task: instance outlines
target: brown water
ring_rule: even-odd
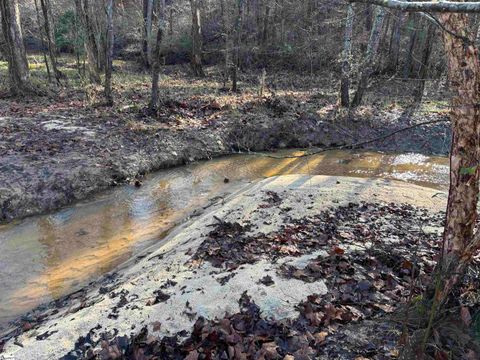
[[[162,171],[150,175],[141,188],[126,186],[113,189],[83,203],[68,207],[51,214],[29,218],[19,222],[0,226],[0,324],[0,328],[10,319],[40,304],[59,297],[78,288],[83,284],[105,273],[139,253],[149,246],[161,241],[165,234],[195,210],[208,204],[211,198],[233,191],[246,182],[277,175],[288,174],[336,175],[398,179],[444,190],[448,183],[448,159],[439,157],[427,157],[417,154],[404,154],[398,155],[364,152],[333,151],[313,156],[278,160],[262,156],[236,155]],[[270,155],[276,156],[298,154],[302,152],[284,151]],[[224,183],[224,178],[230,178],[230,183]]]

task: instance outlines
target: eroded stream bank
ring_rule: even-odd
[[[55,115],[40,113],[31,118],[0,117],[0,222],[7,222],[16,219],[55,210],[117,184],[133,182],[136,178],[152,171],[234,153],[239,150],[263,151],[280,148],[305,148],[313,146],[327,146],[356,143],[375,138],[418,123],[427,121],[448,120],[448,115],[440,113],[427,114],[421,113],[411,115],[410,111],[393,110],[365,109],[353,114],[340,114],[334,106],[319,107],[314,111],[303,104],[286,98],[267,98],[254,100],[235,109],[223,109],[209,110],[210,116],[200,122],[182,127],[132,116],[113,117],[102,117],[93,113],[89,116]],[[444,155],[449,151],[449,122],[440,122],[410,129],[383,140],[368,144],[362,149]]]
[[[0,294],[0,329],[8,320],[33,308],[38,305],[59,297],[79,288],[89,281],[112,270],[116,266],[128,259],[134,258],[150,245],[159,243],[174,226],[191,215],[198,215],[212,203],[220,204],[226,195],[235,191],[246,183],[271,176],[293,174],[375,177],[403,180],[438,189],[445,189],[448,183],[448,159],[441,157],[430,157],[418,154],[388,154],[365,152],[333,151],[307,157],[278,159],[257,155],[235,155],[161,171],[148,176],[143,181],[143,187],[137,188],[132,185],[115,188],[88,201],[62,210],[52,214],[28,218],[11,224],[0,226],[0,284],[3,290]],[[301,151],[281,151],[268,156],[281,156],[302,155]]]

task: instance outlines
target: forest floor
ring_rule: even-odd
[[[54,210],[73,201],[82,199],[102,189],[122,183],[133,183],[150,171],[240,151],[261,151],[289,147],[326,147],[357,143],[378,137],[424,121],[449,120],[441,86],[433,85],[427,89],[428,98],[416,107],[411,104],[412,82],[396,83],[379,79],[373,84],[365,101],[368,105],[351,112],[340,109],[337,104],[337,82],[332,74],[301,74],[276,72],[268,77],[264,96],[258,96],[258,77],[254,74],[241,76],[240,94],[222,90],[218,68],[208,68],[206,79],[195,79],[189,75],[187,66],[168,66],[164,68],[161,83],[161,109],[157,117],[146,116],[145,109],[150,89],[150,76],[133,62],[115,61],[114,91],[115,105],[111,108],[89,103],[72,58],[63,58],[61,69],[70,78],[68,86],[48,88],[48,95],[20,99],[0,97],[0,222]],[[418,152],[426,154],[447,154],[449,147],[449,123],[443,122],[414,128],[383,140],[370,143],[358,148],[398,152]],[[32,76],[40,89],[45,90],[46,72],[36,56],[30,59]],[[6,70],[5,64],[0,63],[0,79]],[[95,89],[89,89],[91,95],[99,92]]]
[[[186,223],[169,236],[166,242],[131,261],[122,268],[79,291],[30,313],[4,338],[3,355],[8,359],[158,359],[357,359],[397,359],[402,346],[402,334],[413,334],[417,325],[430,316],[422,305],[422,294],[431,277],[440,247],[446,199],[435,190],[395,181],[338,177],[289,175],[266,179],[243,188],[199,217]],[[451,316],[447,312],[435,324],[435,335],[426,350],[436,359],[476,359],[479,353],[480,319],[478,315],[478,263],[474,262],[464,282]],[[0,358],[2,354],[2,341],[0,337]]]

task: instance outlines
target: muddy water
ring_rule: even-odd
[[[139,253],[147,247],[161,240],[167,232],[197,209],[209,204],[209,199],[232,192],[244,183],[271,176],[286,174],[306,174],[337,175],[398,179],[445,190],[448,182],[448,162],[446,158],[431,157],[415,154],[388,155],[368,152],[357,153],[336,151],[303,158],[274,159],[267,156],[236,155],[158,172],[149,176],[142,187],[124,186],[109,191],[90,200],[48,215],[38,216],[0,227],[0,330],[8,320],[40,304],[70,292],[98,276],[112,270],[116,266]],[[269,154],[275,156],[302,154],[297,151],[287,151]]]

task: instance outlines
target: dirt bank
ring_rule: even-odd
[[[438,191],[396,181],[335,177],[290,175],[270,178],[248,186],[229,198],[224,205],[216,205],[206,213],[177,229],[159,249],[152,249],[110,275],[73,294],[26,315],[4,339],[3,356],[18,359],[67,359],[90,358],[113,359],[115,353],[132,351],[148,354],[159,350],[169,359],[186,358],[196,359],[194,351],[202,353],[232,351],[248,356],[267,351],[273,355],[264,358],[282,358],[293,355],[299,358],[352,359],[359,356],[383,359],[397,357],[398,328],[385,317],[407,300],[410,292],[420,293],[435,264],[434,257],[439,248],[445,199]]]
[[[419,122],[446,118],[445,113],[419,114],[411,117],[397,110],[384,111],[364,109],[348,115],[329,105],[308,106],[294,97],[268,97],[245,102],[233,108],[215,101],[171,102],[164,107],[164,114],[154,119],[142,116],[138,111],[127,108],[117,115],[93,109],[76,114],[74,109],[33,113],[35,108],[28,110],[29,116],[9,116],[0,118],[0,222],[50,211],[88,196],[105,188],[123,183],[133,183],[147,172],[240,151],[258,151],[289,147],[331,146],[364,141]],[[448,123],[438,123],[416,128],[364,147],[378,150],[432,154],[446,154],[449,147]],[[180,113],[191,120],[178,123],[174,119]]]

